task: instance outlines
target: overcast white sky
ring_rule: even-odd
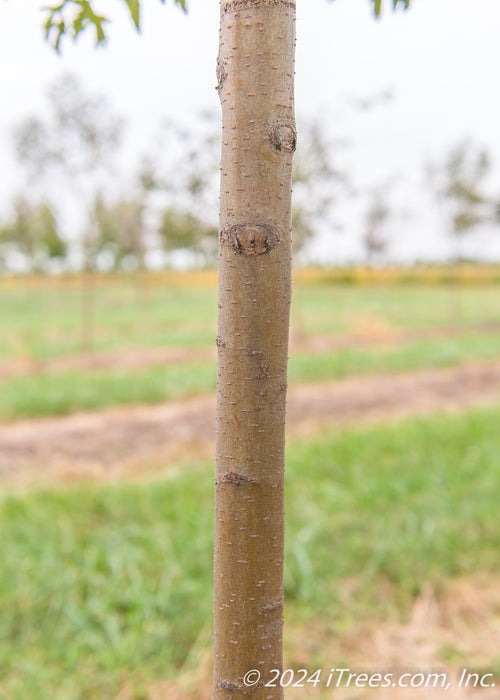
[[[495,177],[500,173],[500,98],[498,74],[500,67],[500,0],[413,0],[411,11],[391,13],[388,4],[382,21],[373,21],[369,0],[297,0],[296,104],[298,116],[320,115],[333,132],[350,138],[353,144],[350,161],[357,180],[370,187],[396,176],[398,200],[408,217],[392,227],[395,240],[391,250],[394,257],[439,255],[449,249],[449,242],[429,201],[422,193],[423,163],[440,159],[458,141],[467,136],[490,150],[497,165]],[[0,216],[13,192],[22,185],[12,157],[9,129],[25,115],[44,110],[44,90],[58,75],[69,70],[79,75],[88,91],[104,93],[130,124],[129,134],[137,149],[148,143],[163,115],[180,120],[201,109],[219,110],[215,76],[218,36],[219,3],[215,0],[189,0],[190,13],[186,16],[167,0],[164,6],[157,0],[143,0],[143,34],[136,35],[120,0],[97,3],[113,16],[108,46],[95,51],[91,35],[83,36],[75,46],[65,42],[61,58],[43,41],[41,4],[35,0],[4,0],[0,5]],[[321,254],[346,259],[357,252],[357,230],[324,238]],[[390,105],[364,113],[348,109],[349,100],[370,97],[390,89],[395,96]],[[478,234],[470,244],[475,251],[487,249],[500,258],[500,231]]]

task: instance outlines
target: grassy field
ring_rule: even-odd
[[[101,277],[92,291],[94,310],[93,316],[92,348],[95,352],[168,345],[196,346],[213,345],[216,325],[217,294],[215,280],[203,286],[179,283],[176,277],[171,285],[167,279],[162,284],[148,287],[139,294],[131,279],[122,277]],[[21,277],[7,283],[0,280],[0,312],[2,339],[0,347],[0,359],[18,358],[30,360],[38,360],[70,355],[82,351],[83,302],[81,281],[77,278],[57,280],[29,278],[24,283]]]
[[[57,491],[37,491],[14,497],[4,496],[0,504],[0,699],[102,700],[115,697],[126,682],[135,689],[130,697],[144,699],[146,684],[192,670],[211,643],[212,572],[212,472],[209,465],[188,463],[148,483],[101,487],[79,486]],[[356,620],[372,617],[382,620],[405,617],[424,583],[439,591],[451,577],[481,572],[499,573],[500,528],[498,513],[498,482],[500,475],[500,407],[452,417],[435,416],[388,425],[319,436],[315,440],[289,445],[287,459],[287,547],[285,580],[289,634],[292,638],[314,620],[327,622],[332,635],[339,635]],[[499,655],[494,672],[500,673]]]
[[[95,318],[91,344],[93,353],[121,353],[167,347],[196,349],[208,358],[172,363],[144,361],[144,367],[132,369],[118,366],[105,370],[84,366],[66,370],[57,366],[57,360],[82,354],[82,306],[81,281],[77,278],[50,280],[32,278],[0,281],[0,420],[59,414],[125,404],[153,403],[215,390],[215,363],[210,358],[216,335],[216,280],[214,276],[174,275],[148,278],[148,285],[139,293],[129,276],[99,277],[94,289]],[[292,338],[299,339],[290,361],[290,382],[321,381],[356,374],[408,370],[432,366],[451,366],[469,360],[482,360],[500,357],[500,313],[497,286],[490,284],[463,287],[416,284],[343,285],[312,276],[297,277],[292,308]],[[332,347],[312,353],[306,343],[318,336],[331,337]],[[9,363],[22,361],[38,370],[19,376],[9,376]],[[411,333],[405,340],[393,342],[394,332]],[[39,372],[42,361],[52,361],[49,368]],[[456,330],[445,338],[441,330],[452,327]],[[348,335],[351,342],[334,344]]]
[[[396,329],[429,328],[452,324],[500,321],[498,302],[499,285],[486,284],[466,287],[418,284],[379,284],[345,285],[326,282],[320,277],[298,276],[295,282],[292,306],[292,332],[309,335],[377,330],[381,328]],[[200,278],[191,273],[173,274],[154,279],[139,294],[132,278],[121,276],[103,276],[98,278],[93,291],[95,312],[94,317],[93,347],[94,351],[107,351],[133,348],[167,346],[213,347],[216,335],[217,293],[215,276],[211,274]],[[40,360],[73,354],[81,350],[82,320],[82,285],[78,277],[61,279],[29,278],[0,279],[0,328],[1,332],[0,359]]]

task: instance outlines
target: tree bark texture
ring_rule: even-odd
[[[219,263],[219,306],[215,523],[214,700],[247,697],[260,699],[282,698],[283,689],[264,686],[272,677],[269,671],[282,668],[284,517],[284,440],[291,274],[291,169],[296,140],[294,93],[295,2],[283,0],[221,0],[220,48],[217,67],[218,87],[223,113]],[[245,685],[245,673],[254,669],[260,672],[260,681],[253,686]]]

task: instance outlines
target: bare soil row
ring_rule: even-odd
[[[215,416],[215,396],[204,396],[152,406],[109,409],[97,412],[75,414],[63,417],[38,420],[29,420],[0,426],[0,483],[15,485],[51,484],[87,480],[110,481],[121,478],[150,477],[189,459],[212,460],[214,452]],[[318,431],[353,424],[376,422],[439,411],[460,411],[472,407],[494,403],[500,401],[500,362],[466,364],[456,368],[349,378],[325,384],[293,386],[289,391],[287,414],[288,438],[312,435]]]

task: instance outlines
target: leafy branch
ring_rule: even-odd
[[[91,0],[63,0],[59,4],[46,6],[44,10],[47,14],[44,24],[45,37],[59,53],[62,38],[66,35],[74,39],[84,30],[89,27],[93,27],[95,32],[96,44],[104,42],[107,38],[105,25],[108,21],[106,17],[97,13],[93,8]],[[128,9],[132,22],[138,31],[140,28],[140,12],[141,4],[140,0],[123,0]],[[186,0],[172,0],[185,11],[187,11]],[[160,0],[163,4],[166,0]]]

